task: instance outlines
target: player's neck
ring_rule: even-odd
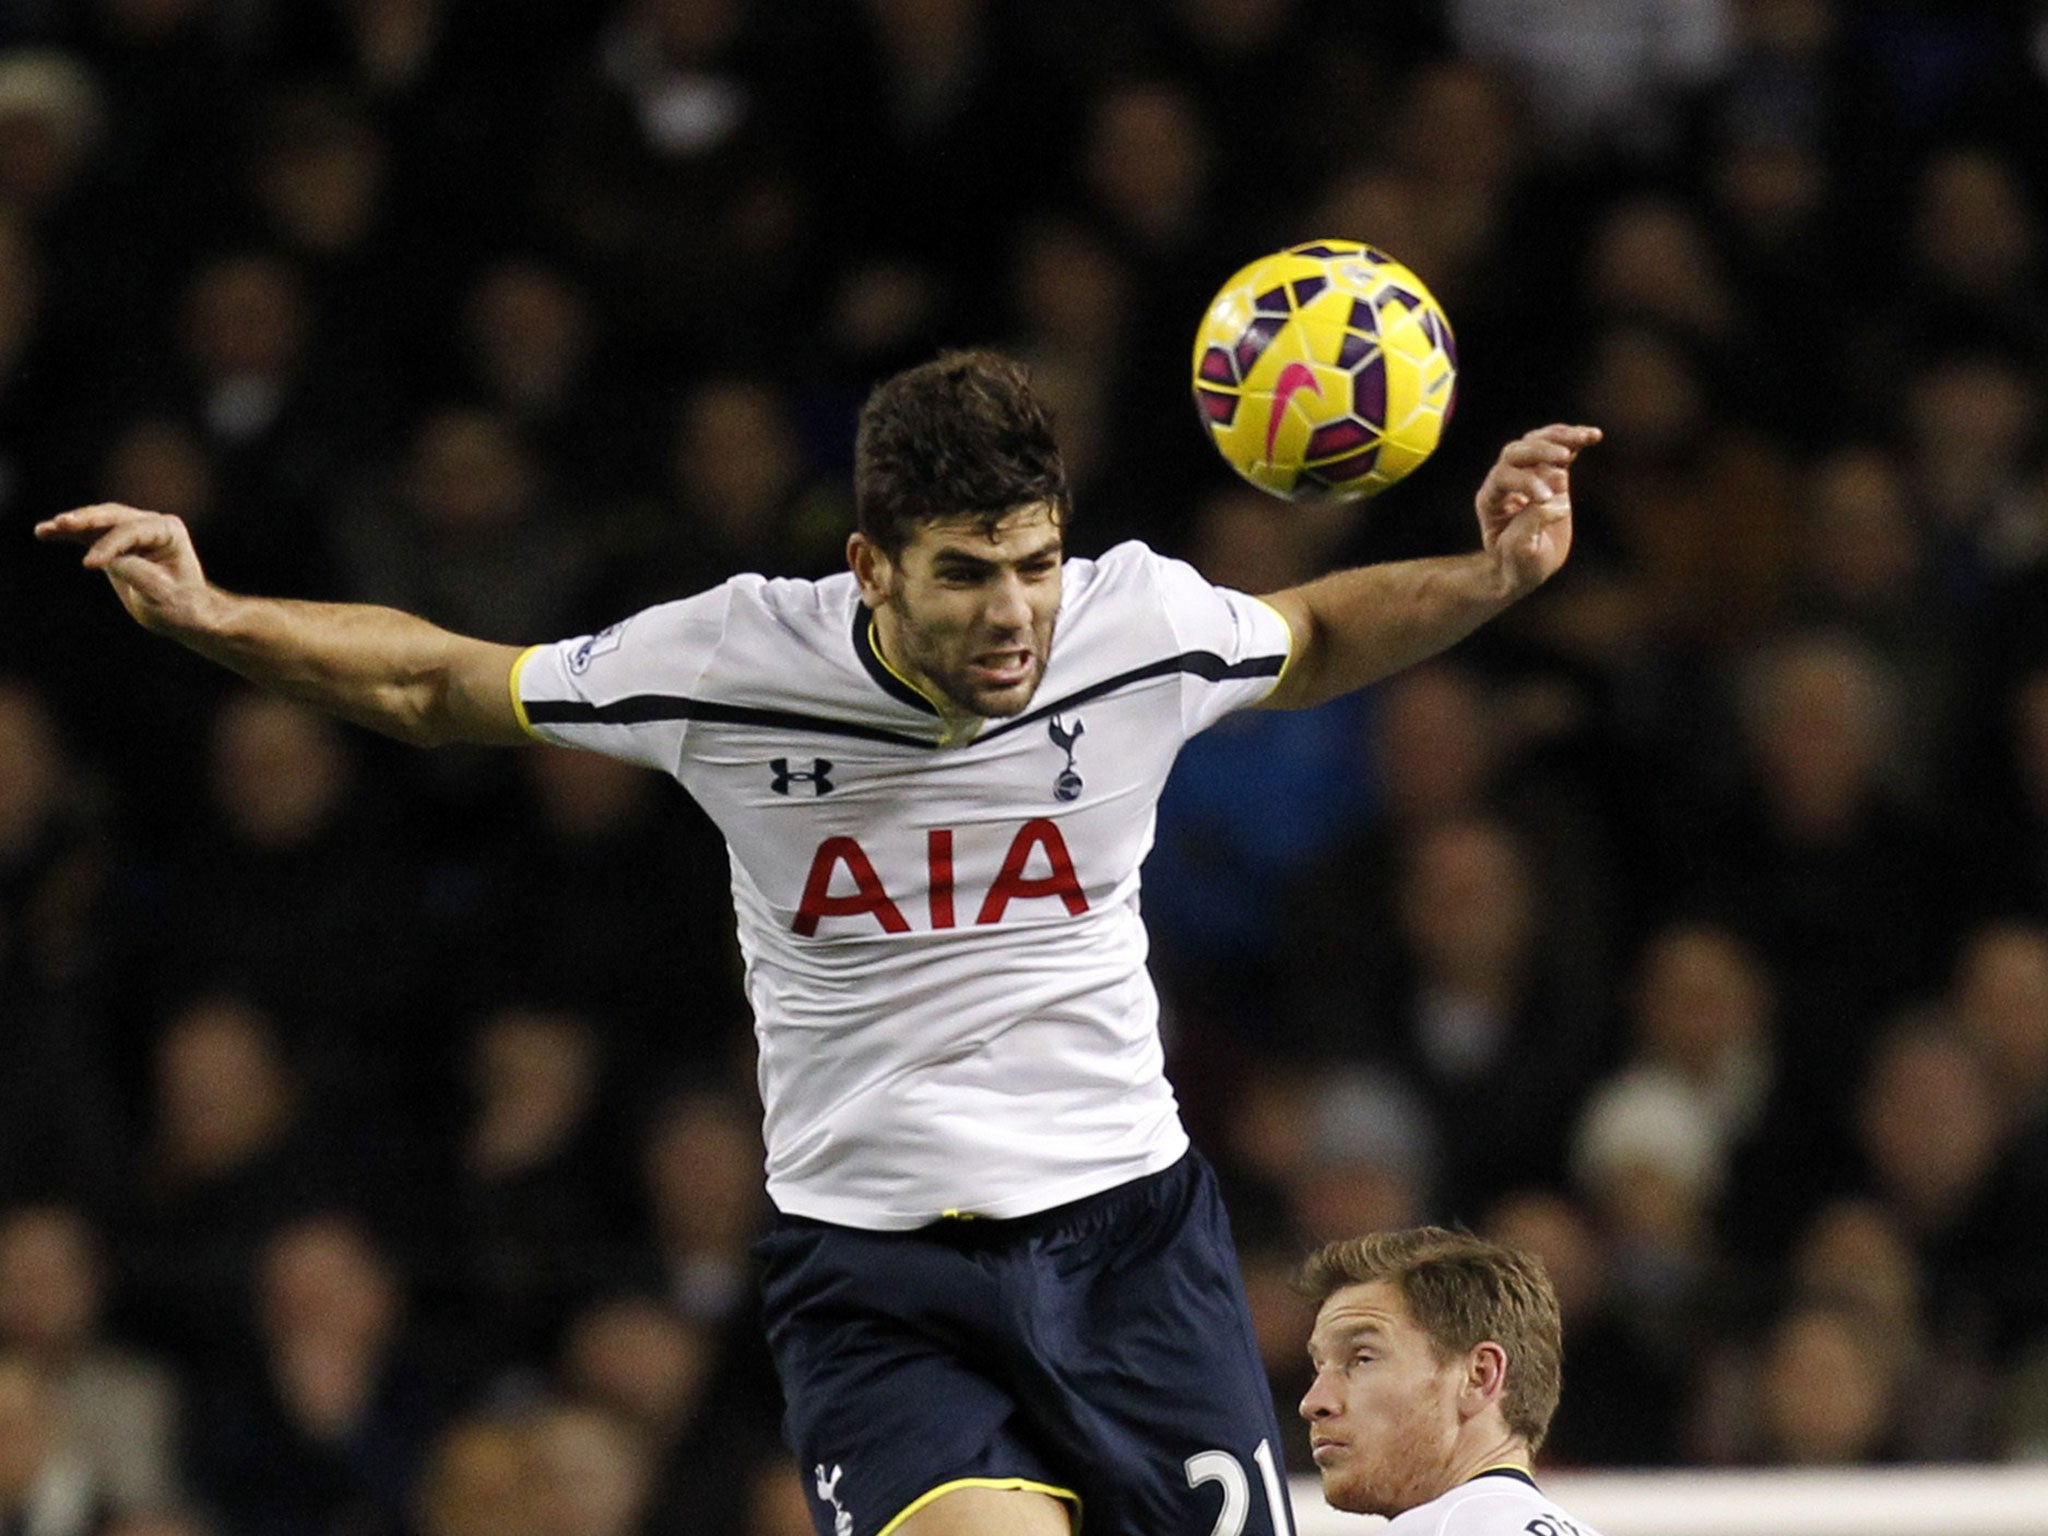
[[[985,722],[982,716],[963,710],[942,690],[933,685],[921,672],[901,659],[903,649],[890,612],[886,607],[873,610],[869,618],[869,640],[875,656],[892,675],[930,704],[942,722],[942,743],[953,744],[970,739],[979,732]]]
[[[1525,1441],[1519,1436],[1502,1429],[1496,1433],[1474,1438],[1470,1444],[1460,1448],[1453,1460],[1451,1486],[1455,1487],[1491,1471],[1510,1470],[1529,1475],[1533,1473],[1533,1458]]]

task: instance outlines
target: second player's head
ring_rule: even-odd
[[[849,544],[849,558],[875,619],[883,657],[934,702],[951,713],[988,717],[1015,715],[1028,705],[1044,672],[1059,602],[1063,530],[1069,513],[1069,490],[1049,411],[1033,392],[1023,365],[989,351],[953,352],[888,379],[876,388],[863,409],[856,446],[855,489],[858,529]]]
[[[1299,1410],[1310,1423],[1315,1458],[1329,1503],[1343,1510],[1394,1516],[1429,1500],[1491,1465],[1524,1463],[1541,1446],[1558,1402],[1562,1343],[1558,1304],[1551,1284],[1535,1257],[1460,1232],[1424,1227],[1333,1242],[1311,1257],[1303,1272],[1303,1287],[1320,1305],[1309,1353],[1318,1375]]]

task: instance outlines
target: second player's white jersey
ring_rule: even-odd
[[[1600,1536],[1594,1528],[1562,1512],[1527,1475],[1513,1468],[1499,1468],[1475,1476],[1428,1503],[1403,1513],[1385,1526],[1385,1536]]]
[[[938,711],[882,662],[852,575],[815,582],[744,577],[591,635],[528,651],[514,674],[514,693],[534,735],[656,767],[677,777],[723,830],[759,1050],[771,1199],[783,1212],[869,1229],[913,1228],[952,1212],[1012,1218],[1076,1199],[1171,1165],[1188,1145],[1163,1065],[1137,889],[1159,794],[1186,738],[1270,691],[1288,655],[1288,626],[1272,608],[1133,543],[1095,560],[1069,560],[1049,663],[1029,710],[948,743]]]

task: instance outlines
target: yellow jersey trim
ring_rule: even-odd
[[[931,704],[935,710],[942,710],[942,702],[897,668],[887,656],[880,644],[877,620],[871,613],[867,628],[867,638],[870,649],[876,660],[896,679]]]
[[[977,736],[986,722],[979,716],[960,716],[947,702],[937,697],[906,675],[890,661],[880,644],[877,620],[870,613],[867,629],[868,645],[874,657],[892,677],[926,701],[940,718],[942,729],[941,744],[947,746],[959,745]]]
[[[1078,1536],[1081,1529],[1081,1498],[1075,1491],[1022,1478],[964,1478],[942,1484],[921,1495],[880,1529],[878,1536],[890,1536],[914,1515],[945,1494],[964,1488],[982,1488],[1005,1491],[1030,1491],[1046,1494],[1073,1506],[1073,1532]]]
[[[520,680],[524,669],[531,658],[544,648],[539,645],[532,645],[522,651],[510,668],[508,681],[511,703],[517,723],[524,733],[535,740],[543,740],[530,721],[520,690]]]
[[[1253,596],[1253,600],[1266,607],[1280,622],[1287,637],[1287,653],[1268,693],[1264,697],[1269,698],[1278,690],[1296,659],[1298,638],[1295,633],[1291,622],[1276,606],[1256,594],[1247,594]]]

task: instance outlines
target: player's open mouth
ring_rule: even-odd
[[[969,670],[979,682],[992,687],[1010,687],[1026,681],[1030,676],[1033,658],[1029,651],[996,652],[970,661]]]

